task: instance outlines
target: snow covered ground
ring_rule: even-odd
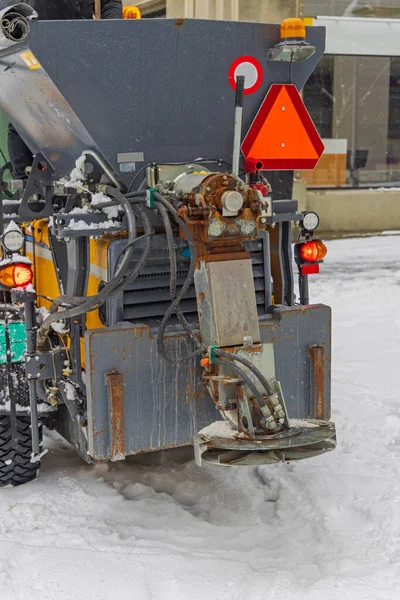
[[[334,310],[333,359],[333,404],[339,439],[338,449],[333,453],[303,463],[249,469],[197,468],[183,451],[134,460],[109,468],[84,466],[68,445],[52,437],[39,481],[25,487],[0,491],[0,600],[289,600],[396,600],[400,595],[400,236],[379,237],[329,242],[329,257],[311,287],[312,300],[329,303]]]

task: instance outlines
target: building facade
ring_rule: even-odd
[[[304,88],[303,98],[325,144],[325,152],[315,172],[295,172],[295,191],[304,208],[315,209],[321,213],[324,229],[331,231],[374,231],[387,228],[400,229],[400,46],[400,0],[168,0],[161,2],[154,0],[140,0],[136,3],[141,7],[144,16],[153,16],[157,10],[159,16],[277,22],[292,16],[310,17],[308,24],[325,26],[327,31],[327,46],[325,55]],[[346,223],[339,215],[346,215]]]

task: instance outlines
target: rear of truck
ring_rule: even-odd
[[[11,24],[15,11],[23,24],[21,38],[12,40],[6,27],[0,57],[0,105],[36,157],[26,180],[3,183],[3,188],[17,197],[1,204],[3,261],[0,265],[2,293],[0,445],[0,485],[17,484],[34,478],[41,458],[41,424],[57,429],[87,462],[117,461],[129,455],[194,443],[197,464],[238,465],[265,464],[314,456],[335,448],[335,428],[330,419],[331,314],[329,307],[308,303],[308,276],[317,273],[327,249],[314,235],[319,217],[301,213],[291,195],[292,170],[317,161],[322,148],[298,93],[324,51],[324,29],[304,30],[300,21],[279,25],[164,19],[103,22],[41,22],[15,8],[5,16]],[[292,232],[296,223],[300,238],[292,254]],[[16,461],[29,471],[17,478]],[[299,287],[294,284],[294,262],[298,269]]]

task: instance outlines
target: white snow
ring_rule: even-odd
[[[199,434],[212,438],[212,437],[229,439],[235,437],[238,433],[238,431],[234,431],[226,421],[217,421],[213,423],[199,431]]]
[[[29,258],[18,253],[13,253],[11,258],[7,258],[0,261],[0,267],[3,267],[15,263],[32,265],[32,261]]]
[[[0,600],[229,600],[398,600],[400,594],[400,239],[399,235],[328,242],[328,255],[319,275],[310,277],[311,300],[329,303],[333,308],[333,416],[338,428],[338,449],[333,453],[295,464],[253,468],[198,468],[180,451],[137,457],[124,463],[94,467],[83,464],[71,447],[52,434],[46,441],[51,450],[44,459],[40,479],[31,485],[0,490]]]
[[[114,227],[118,227],[119,223],[114,221],[106,221],[99,223],[87,223],[83,220],[79,220],[71,219],[69,223],[68,229],[75,230],[73,231],[82,230],[90,230],[105,229],[109,229]]]
[[[4,234],[8,233],[11,231],[19,231],[17,232],[23,233],[22,232],[19,226],[18,226],[12,219],[4,230]]]
[[[84,165],[85,161],[85,156],[81,155],[75,162],[75,168],[71,172],[69,179],[63,178],[58,183],[65,186],[73,188],[83,188],[83,181],[85,176],[83,170]]]
[[[51,326],[53,330],[57,333],[61,335],[68,333],[69,330],[66,327],[65,322],[61,321],[57,321],[59,322],[53,322]]]

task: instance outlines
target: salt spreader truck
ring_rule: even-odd
[[[324,28],[305,28],[301,19],[287,20],[280,25],[197,20],[163,19],[100,21],[41,21],[29,6],[17,3],[0,13],[0,105],[35,156],[27,180],[2,179],[0,290],[0,486],[18,485],[36,478],[42,455],[42,425],[57,430],[88,463],[124,460],[129,455],[194,444],[197,464],[256,465],[314,457],[335,447],[335,426],[330,420],[331,311],[328,306],[308,303],[308,276],[318,272],[327,248],[313,235],[319,221],[316,213],[301,213],[292,197],[292,169],[313,168],[324,148],[298,93],[324,52]],[[299,226],[299,242],[292,249],[292,225]]]

